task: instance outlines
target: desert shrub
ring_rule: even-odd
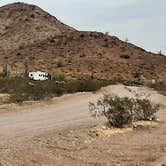
[[[35,18],[35,14],[31,14],[30,18],[31,16],[31,18]]]
[[[65,75],[61,74],[55,74],[52,78],[52,80],[59,81],[66,81],[66,79]]]
[[[80,58],[86,57],[86,54],[84,53],[83,52],[80,56]]]
[[[139,79],[135,78],[136,79],[132,78],[134,79],[125,80],[123,83],[124,85],[129,86],[137,86],[135,85],[139,86],[144,85],[144,80],[143,79]]]
[[[112,84],[120,83],[124,83],[126,81],[121,75],[117,75],[113,77],[112,77],[110,81],[112,82]]]
[[[15,55],[20,56],[21,56],[21,53],[19,52]]]
[[[24,94],[19,94],[15,93],[17,94],[12,94],[10,97],[10,98],[9,102],[16,103],[20,103],[24,101],[28,101],[28,96]]]
[[[0,77],[5,78],[8,76],[8,72],[7,65],[5,65],[5,66],[2,71],[1,73],[0,71]]]
[[[144,85],[144,80],[140,78],[135,78],[133,81],[134,85]]]
[[[72,63],[73,58],[72,57],[71,55],[68,59],[68,63]]]
[[[130,56],[127,54],[122,54],[121,56],[120,54],[120,58],[125,59],[130,59]]]
[[[134,110],[134,116],[135,120],[153,120],[157,118],[155,116],[160,106],[161,105],[155,104],[153,104],[149,101],[151,100],[145,99],[136,99],[134,105],[135,105]]]
[[[13,93],[12,91],[11,94],[10,101],[13,102],[33,101],[35,101],[43,99],[47,97],[56,96],[62,95],[63,94],[63,90],[59,87],[58,86],[55,82],[51,81],[45,82],[29,82],[24,81],[24,82],[21,86],[21,83],[18,83],[19,87],[19,89],[13,89]]]
[[[57,64],[58,69],[59,68],[64,66],[64,65],[62,61],[58,61]]]
[[[84,34],[80,34],[80,37],[83,38],[86,36]]]
[[[156,90],[163,94],[164,95],[166,95],[166,82],[162,81],[164,82],[158,81],[154,82],[156,83],[152,83],[148,84],[149,87],[154,89],[155,90]]]
[[[19,45],[18,49],[20,50],[24,49],[24,45]]]
[[[10,94],[18,91],[24,87],[25,85],[26,80],[24,80],[24,79],[20,77],[15,77],[17,78],[1,78],[0,81],[0,93],[8,93]]]
[[[7,75],[6,72],[2,71],[1,73],[0,71],[0,77],[4,78],[8,76]]]
[[[120,128],[124,127],[124,125],[132,125],[132,122],[140,120],[154,120],[156,115],[156,113],[159,109],[159,105],[153,104],[147,99],[137,99],[125,97],[119,98],[121,97],[109,95],[104,95],[104,97],[103,98],[98,100],[96,104],[94,103],[90,103],[89,105],[89,109],[93,116],[95,112],[95,114],[105,116],[108,121],[109,126],[111,127],[115,127]]]
[[[132,73],[133,78],[132,78],[131,82],[136,85],[143,85],[144,84],[144,80],[141,78],[142,74],[141,71],[137,71],[137,70]]]
[[[110,126],[119,127],[123,127],[123,125],[127,124],[131,124],[132,122],[133,117],[132,116],[133,105],[133,101],[130,99],[126,97],[127,98],[120,98],[116,96],[115,97],[111,97],[105,96],[103,101],[103,105],[105,102],[105,104],[109,104],[110,108],[109,107],[108,111],[103,112],[105,116],[108,120]],[[102,104],[101,100],[99,103],[101,103]]]
[[[10,94],[10,101],[13,102],[19,102],[31,100],[39,100],[50,97],[64,95],[62,94],[69,93],[92,91],[95,91],[99,89],[103,86],[105,86],[109,84],[109,82],[100,80],[83,79],[77,80],[79,79],[73,80],[68,80],[62,75],[58,75],[55,80],[41,81],[34,81],[23,78],[25,77],[5,78],[0,78],[0,93],[6,93]]]
[[[66,89],[68,93],[78,92],[91,91],[95,91],[99,89],[104,86],[109,85],[109,82],[107,81],[91,79],[87,78],[88,79],[73,80],[69,81],[66,85]]]

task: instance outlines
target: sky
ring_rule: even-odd
[[[37,5],[48,12],[56,17],[63,22],[79,30],[88,31],[92,31],[107,32],[111,35],[119,37],[122,40],[128,39],[132,43],[144,48],[149,51],[157,53],[161,50],[163,54],[166,54],[166,41],[165,43],[166,35],[166,0],[104,0],[24,0],[23,2]],[[18,2],[14,0],[0,0],[0,6],[5,5],[9,3]]]

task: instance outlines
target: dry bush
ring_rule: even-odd
[[[121,128],[125,125],[133,125],[131,124],[135,121],[144,120],[152,120],[156,119],[156,113],[159,109],[160,106],[155,104],[153,104],[147,99],[137,99],[125,97],[121,98],[117,96],[108,95],[104,95],[104,97],[103,98],[98,100],[96,104],[94,103],[90,103],[89,105],[89,109],[92,114],[93,115],[98,116],[102,116],[104,115],[108,121],[110,127],[114,127]]]

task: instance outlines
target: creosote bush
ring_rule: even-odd
[[[155,120],[156,118],[156,113],[159,109],[160,106],[156,104],[152,104],[149,99],[137,99],[125,97],[119,98],[121,97],[109,95],[104,95],[104,97],[103,98],[98,100],[96,104],[94,103],[90,103],[89,105],[89,109],[93,116],[95,113],[95,116],[102,116],[104,115],[108,121],[109,126],[112,127],[121,128],[125,126],[126,125],[133,125],[131,124],[135,121],[144,120]]]

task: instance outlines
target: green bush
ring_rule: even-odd
[[[153,104],[150,101],[146,99],[140,100],[142,99],[137,99],[125,97],[121,98],[117,96],[106,95],[105,94],[103,98],[98,100],[96,104],[92,103],[89,104],[89,109],[93,116],[94,114],[103,115],[104,115],[108,121],[110,127],[122,128],[125,125],[132,125],[132,122],[140,120],[152,120],[156,119],[156,113],[159,109],[159,105]]]

